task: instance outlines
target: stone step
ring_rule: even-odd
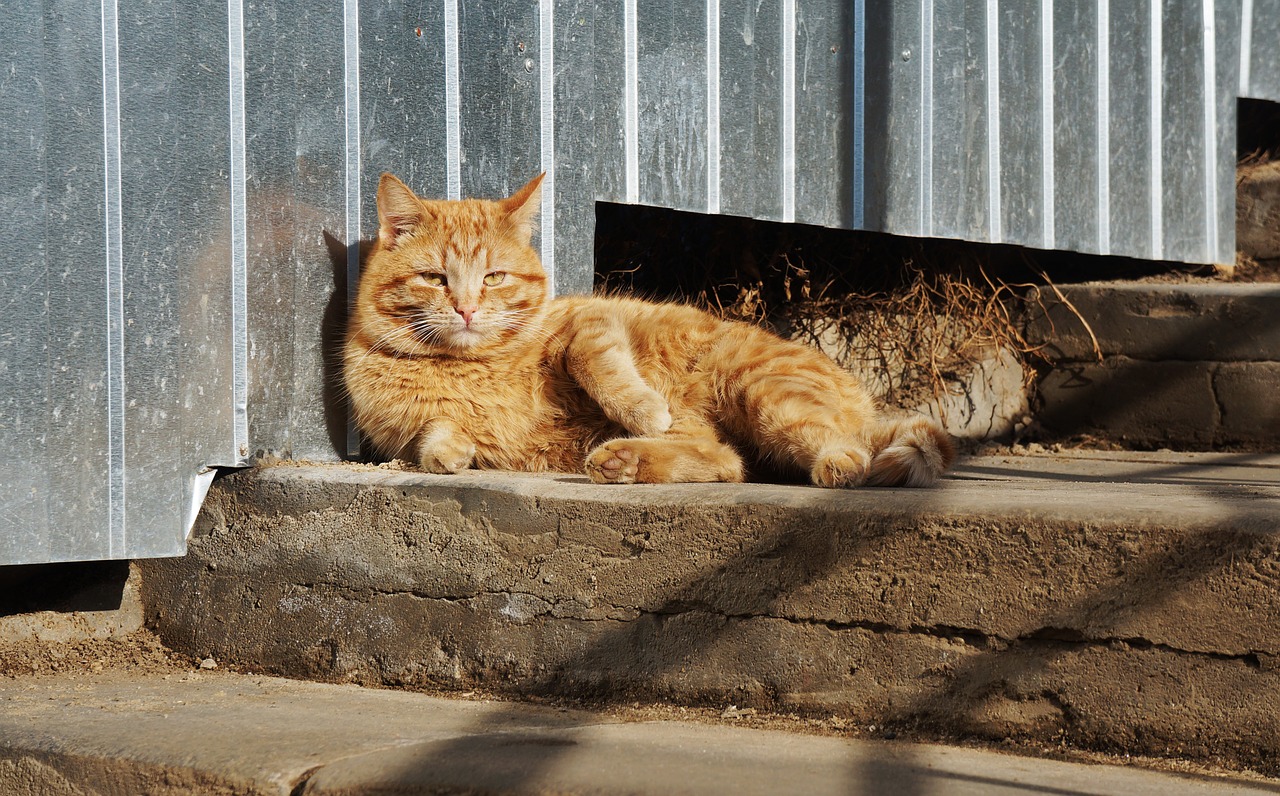
[[[1280,450],[1280,297],[1280,284],[1200,283],[1196,284],[1104,283],[1061,286],[1056,293],[1042,288],[1038,300],[1031,301],[1025,334],[1031,344],[1042,345],[1053,366],[1038,383],[1037,421],[1052,435],[1086,434],[1122,441],[1134,446],[1203,449],[1226,445]]]
[[[728,705],[846,719],[863,725],[1066,743],[1095,749],[1218,760],[1275,771],[1280,745],[1280,456],[1121,453],[968,458],[937,490],[835,490],[771,485],[596,486],[577,476],[471,472],[444,477],[370,466],[278,466],[242,472],[215,483],[185,558],[141,563],[146,623],[177,651],[287,676],[415,688],[488,688],[507,693]]]
[[[1190,776],[1131,767],[1028,758],[979,749],[880,741],[733,726],[739,719],[692,721],[641,715],[620,715],[487,700],[447,700],[419,694],[211,672],[142,677],[130,672],[107,671],[92,676],[0,678],[0,794],[148,794],[159,796],[345,796],[352,794],[649,794],[703,796],[722,794],[903,794],[965,796],[1061,793],[1121,793],[1141,796],[1229,796],[1275,793],[1276,783],[1258,778]]]

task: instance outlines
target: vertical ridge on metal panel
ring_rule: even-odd
[[[1239,96],[1244,97],[1250,96],[1253,25],[1253,0],[1242,0],[1241,33],[1239,49],[1240,57],[1238,92]]]
[[[1043,202],[1042,213],[1042,247],[1052,249],[1055,243],[1055,203],[1056,197],[1054,147],[1054,122],[1053,31],[1053,0],[1041,0],[1041,156],[1042,160],[1041,173]]]
[[[781,161],[782,219],[785,223],[795,221],[796,163],[795,97],[796,47],[795,0],[783,0],[781,53],[782,61],[782,152]]]
[[[245,94],[243,0],[228,0],[229,93],[230,145],[231,247],[233,366],[234,457],[243,460],[248,454],[247,393],[247,368],[248,362],[246,273],[247,269],[246,171],[244,98]]]
[[[453,200],[461,199],[461,122],[459,65],[460,61],[459,42],[458,0],[444,0],[445,71],[447,198]]]
[[[706,76],[707,100],[707,213],[717,215],[720,211],[720,149],[721,145],[720,126],[720,0],[706,0],[706,49],[707,55]]]
[[[1001,201],[1000,117],[998,4],[997,0],[986,0],[986,15],[986,103],[988,158],[987,168],[988,198],[988,239],[992,242],[1003,241]]]
[[[551,294],[555,293],[555,127],[554,86],[554,0],[539,0],[539,40],[540,68],[539,72],[540,120],[540,151],[541,167],[545,175],[541,190],[541,256]]]
[[[1149,130],[1150,176],[1150,210],[1151,258],[1158,260],[1164,258],[1163,202],[1163,26],[1162,3],[1157,0],[1151,0],[1149,76],[1150,84]]]
[[[124,555],[127,547],[125,520],[126,484],[125,475],[125,403],[123,282],[124,276],[122,241],[123,226],[121,203],[121,146],[117,8],[115,0],[102,0],[102,39],[105,217],[107,339],[106,345],[108,460],[108,513],[109,533],[107,555],[112,558]]]
[[[1097,146],[1097,209],[1098,227],[1097,254],[1110,255],[1111,232],[1110,227],[1110,82],[1110,13],[1109,0],[1098,0],[1097,24],[1097,113],[1096,124]]]
[[[347,317],[349,318],[355,302],[360,273],[361,205],[361,191],[359,25],[359,0],[343,0],[344,77],[344,152],[345,184]],[[360,437],[353,418],[347,418],[345,455],[356,456],[360,450]]]
[[[1219,201],[1217,156],[1218,138],[1216,27],[1214,0],[1202,0],[1202,56],[1204,91],[1203,103],[1204,137],[1203,145],[1205,193],[1205,262],[1212,263],[1218,261],[1218,207]]]
[[[920,160],[920,234],[927,237],[933,235],[933,198],[932,194],[933,170],[932,156],[933,136],[933,0],[921,0],[921,46],[920,50],[921,76]]]
[[[624,122],[625,194],[627,203],[637,203],[639,198],[638,131],[638,59],[637,0],[624,0]]]
[[[866,23],[865,0],[854,0],[854,25],[853,90],[854,94],[853,113],[853,171],[852,175],[853,207],[852,225],[856,229],[865,229],[865,183],[866,83]]]

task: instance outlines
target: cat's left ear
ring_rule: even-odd
[[[541,207],[541,184],[545,176],[545,172],[534,178],[511,197],[499,201],[499,203],[513,227],[515,233],[523,242],[528,242],[531,238]]]

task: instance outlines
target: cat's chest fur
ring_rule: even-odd
[[[476,361],[437,357],[395,360],[393,367],[374,367],[352,396],[363,427],[381,453],[413,460],[411,430],[420,429],[439,417],[452,421],[476,446],[476,466],[495,469],[532,470],[577,470],[587,447],[609,432],[604,423],[565,424],[566,415],[590,416],[590,409],[578,404],[584,397],[553,362],[541,357],[500,358]]]

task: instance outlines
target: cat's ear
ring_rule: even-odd
[[[426,218],[426,212],[421,202],[411,189],[390,173],[383,173],[380,180],[377,196],[377,202],[379,218],[379,240],[385,247],[392,248],[400,237],[415,230]]]
[[[533,179],[509,198],[503,199],[499,203],[513,227],[514,234],[523,242],[529,242],[541,208],[541,184],[545,176],[545,171]]]

